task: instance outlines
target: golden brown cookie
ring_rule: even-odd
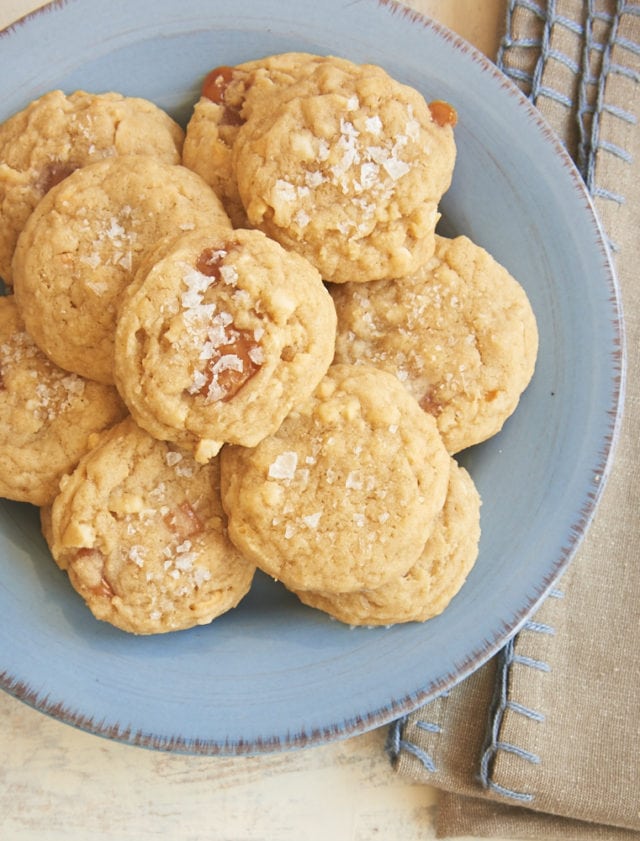
[[[67,95],[60,90],[54,90],[35,100],[0,126],[0,275],[8,284],[12,282],[11,262],[17,239],[29,215],[48,190],[76,169],[106,157],[125,154],[150,154],[170,164],[180,163],[184,133],[180,126],[158,107],[145,99],[123,96],[114,92],[95,94],[79,91]]]
[[[290,253],[258,231],[209,228],[163,243],[138,272],[124,299],[117,323],[115,347],[115,369],[118,388],[136,421],[157,438],[171,440],[194,452],[199,462],[217,453],[224,441],[251,447],[276,430],[291,409],[309,396],[328,369],[334,353],[336,318],[334,305],[316,270],[298,254]]]
[[[121,296],[146,253],[164,237],[211,224],[231,226],[219,200],[211,188],[197,175],[184,167],[165,163],[151,156],[138,155],[113,157],[77,170],[48,192],[31,215],[18,241],[14,258],[14,285],[16,298],[29,332],[43,351],[60,367],[105,383],[113,383],[113,345],[117,309]]]
[[[152,438],[129,418],[104,434],[97,446],[81,460],[75,471],[64,479],[50,512],[44,512],[43,531],[56,561],[96,617],[129,632],[140,634],[165,633],[208,623],[237,605],[250,588],[255,567],[243,559],[228,540],[225,517],[220,504],[218,460],[200,466],[176,448]]]
[[[232,164],[232,151],[239,129],[252,111],[255,103],[262,105],[271,94],[295,82],[312,71],[317,64],[328,59],[301,52],[290,52],[268,56],[233,66],[215,67],[204,79],[201,95],[187,124],[182,163],[198,173],[219,195],[235,227],[247,227],[248,223],[238,191]]]
[[[309,591],[298,591],[297,595],[303,603],[323,611],[346,624],[367,626],[386,625],[415,621],[421,622],[440,614],[462,587],[477,558],[480,535],[480,497],[470,475],[452,459],[447,496],[442,511],[438,516],[433,530],[418,561],[404,574],[396,577],[376,589],[369,588],[349,593],[324,593]]]
[[[270,96],[261,108],[256,105],[239,131],[233,147],[233,165],[239,192],[250,224],[265,231],[289,249],[298,251],[317,267],[326,281],[341,282],[393,278],[413,271],[433,254],[438,202],[450,183],[456,153],[451,121],[440,124],[419,92],[394,80],[379,67],[337,60],[320,62],[306,77]]]
[[[485,440],[498,432],[516,407],[533,374],[539,342],[535,316],[523,287],[485,250],[463,236],[453,239],[438,237],[435,257],[411,275],[393,281],[332,287],[338,315],[336,361],[380,366],[394,373],[425,410],[434,416],[450,454]]]
[[[88,380],[59,368],[48,360],[26,332],[12,295],[0,299],[0,496],[37,505],[48,505],[57,493],[60,478],[75,467],[80,458],[90,447],[94,435],[113,425],[127,414],[115,388]]]
[[[223,505],[229,517],[229,535],[240,551],[264,571],[294,590],[328,590],[345,592],[377,587],[397,576],[405,574],[419,557],[446,496],[450,462],[433,418],[425,414],[397,380],[386,372],[363,366],[333,365],[310,398],[294,408],[277,432],[253,448],[226,447],[221,451]]]

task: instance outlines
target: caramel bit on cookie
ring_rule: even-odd
[[[184,279],[187,291],[182,294],[181,301],[186,313],[187,324],[201,336],[200,360],[205,363],[204,367],[195,371],[191,385],[188,390],[190,394],[203,396],[206,402],[228,402],[254,376],[263,364],[264,358],[257,330],[240,330],[234,326],[232,314],[224,311],[217,311],[216,303],[205,303],[204,295],[211,286],[221,281],[228,287],[235,287],[238,276],[235,267],[224,262],[229,252],[226,248],[214,249],[203,250],[196,262],[195,272],[188,272]]]
[[[204,374],[205,382],[199,391],[209,402],[221,401],[226,402],[232,398],[255,374],[260,369],[262,357],[260,353],[260,347],[252,339],[253,333],[249,331],[239,330],[230,325],[225,330],[225,340],[215,348]]]
[[[448,102],[441,100],[435,100],[429,103],[429,108],[432,118],[439,126],[443,127],[448,125],[452,128],[456,126],[458,117],[456,109]]]
[[[36,183],[36,189],[44,195],[52,188],[61,182],[74,171],[79,168],[78,165],[71,162],[59,161],[50,161],[41,171],[39,177]]]
[[[433,390],[428,390],[419,401],[419,404],[424,411],[434,417],[438,417],[443,410],[442,404],[435,398]]]
[[[234,67],[223,65],[215,68],[210,71],[205,78],[202,87],[202,96],[207,98],[217,104],[223,104],[227,88],[233,77]]]
[[[203,250],[197,259],[195,267],[198,272],[217,281],[221,279],[220,267],[224,258],[228,253],[224,248],[218,249],[208,248]]]
[[[224,109],[220,125],[240,126],[244,121],[239,109],[231,106],[225,101],[228,87],[233,78],[235,68],[228,66],[220,66],[215,68],[206,76],[202,86],[201,92],[203,97],[208,99],[214,103],[224,107]]]
[[[73,560],[74,571],[85,587],[97,596],[109,599],[113,598],[115,594],[109,582],[104,575],[104,569],[105,557],[99,549],[93,548],[80,548],[75,553]]]
[[[204,526],[197,513],[187,499],[185,501],[165,515],[163,519],[170,531],[177,535],[181,541],[185,540],[189,537],[202,533],[204,530]]]

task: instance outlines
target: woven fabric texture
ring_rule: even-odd
[[[640,4],[613,0],[509,0],[505,34],[498,56],[498,64],[532,101],[566,145],[584,179],[609,242],[621,287],[628,355],[625,411],[614,466],[593,524],[574,561],[532,619],[498,656],[448,693],[391,726],[388,747],[397,772],[441,788],[437,827],[438,838],[466,836],[622,841],[640,838],[640,561],[640,477],[636,466],[640,459],[640,323],[640,237],[640,140],[637,126],[640,109]]]

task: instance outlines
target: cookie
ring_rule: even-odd
[[[395,374],[426,411],[433,415],[450,454],[481,442],[497,433],[516,407],[533,374],[538,348],[537,322],[524,288],[485,250],[464,236],[451,239],[438,236],[435,256],[414,273],[396,281],[338,286],[331,288],[338,314],[336,362],[361,363],[385,368]]]
[[[389,625],[414,621],[421,622],[441,614],[461,588],[477,559],[480,534],[480,497],[470,475],[452,459],[447,496],[442,510],[420,557],[406,574],[398,576],[376,589],[366,589],[353,593],[321,593],[310,591],[300,591],[296,594],[304,604],[322,610],[340,621],[351,625],[366,626]]]
[[[33,209],[50,188],[76,169],[106,157],[124,154],[150,154],[170,164],[180,163],[184,134],[183,129],[162,110],[148,100],[111,93],[95,94],[79,91],[66,95],[62,90],[54,90],[35,100],[0,126],[0,275],[8,285],[12,282],[11,262],[17,238]]]
[[[29,332],[42,350],[62,368],[108,384],[113,384],[113,351],[116,314],[120,298],[145,254],[166,236],[212,224],[230,225],[219,200],[211,188],[194,173],[184,167],[165,163],[151,156],[112,157],[77,170],[48,192],[33,212],[19,238],[14,257],[14,286],[16,298]]]
[[[306,77],[270,96],[261,108],[256,105],[239,131],[233,147],[232,160],[239,193],[250,224],[263,230],[290,250],[298,251],[317,267],[325,280],[341,283],[391,278],[410,273],[433,254],[439,200],[450,184],[455,158],[454,115],[446,122],[434,117],[421,93],[394,80],[379,67],[336,60],[320,62]]]
[[[0,298],[0,496],[40,506],[50,504],[57,493],[61,477],[73,469],[90,447],[94,435],[110,427],[126,415],[126,410],[115,388],[88,380],[58,368],[40,351],[26,331],[12,295]]]
[[[293,590],[321,590],[345,592],[377,587],[398,576],[404,575],[417,560],[443,506],[448,483],[450,461],[433,419],[425,413],[392,374],[363,366],[333,365],[309,399],[296,406],[277,431],[254,448],[224,447],[221,453],[223,505],[229,518],[229,536],[239,550],[265,572]]]
[[[256,568],[242,558],[228,540],[224,514],[220,505],[218,460],[201,466],[172,446],[154,439],[128,418],[103,435],[96,447],[81,460],[76,470],[62,481],[61,490],[43,519],[43,530],[57,564],[68,573],[71,584],[87,604],[95,617],[134,634],[152,634],[180,630],[207,623],[236,606],[248,591]]]
[[[252,111],[255,103],[262,104],[272,93],[292,84],[311,72],[317,64],[328,59],[301,52],[289,52],[270,56],[232,66],[221,66],[210,71],[203,81],[201,97],[196,103],[186,128],[182,162],[209,183],[219,196],[235,227],[248,227],[248,222],[238,191],[232,165],[232,150],[240,128]]]
[[[304,258],[289,252],[257,230],[212,229],[187,234],[161,245],[140,270],[123,301],[117,324],[115,344],[115,369],[117,386],[136,421],[157,438],[171,440],[194,452],[198,461],[217,453],[224,441],[251,447],[276,430],[294,405],[308,397],[329,368],[334,352],[336,320],[334,304],[317,271]]]

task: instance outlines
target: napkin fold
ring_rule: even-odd
[[[640,488],[638,420],[640,416],[640,143],[637,123],[640,106],[640,4],[614,0],[508,0],[506,30],[498,55],[498,65],[527,94],[565,144],[581,172],[609,241],[621,288],[628,354],[625,410],[614,465],[591,528],[568,569],[531,620],[499,654],[458,686],[390,726],[388,748],[397,772],[441,789],[435,832],[440,838],[461,836],[558,839],[564,841],[640,841]]]

